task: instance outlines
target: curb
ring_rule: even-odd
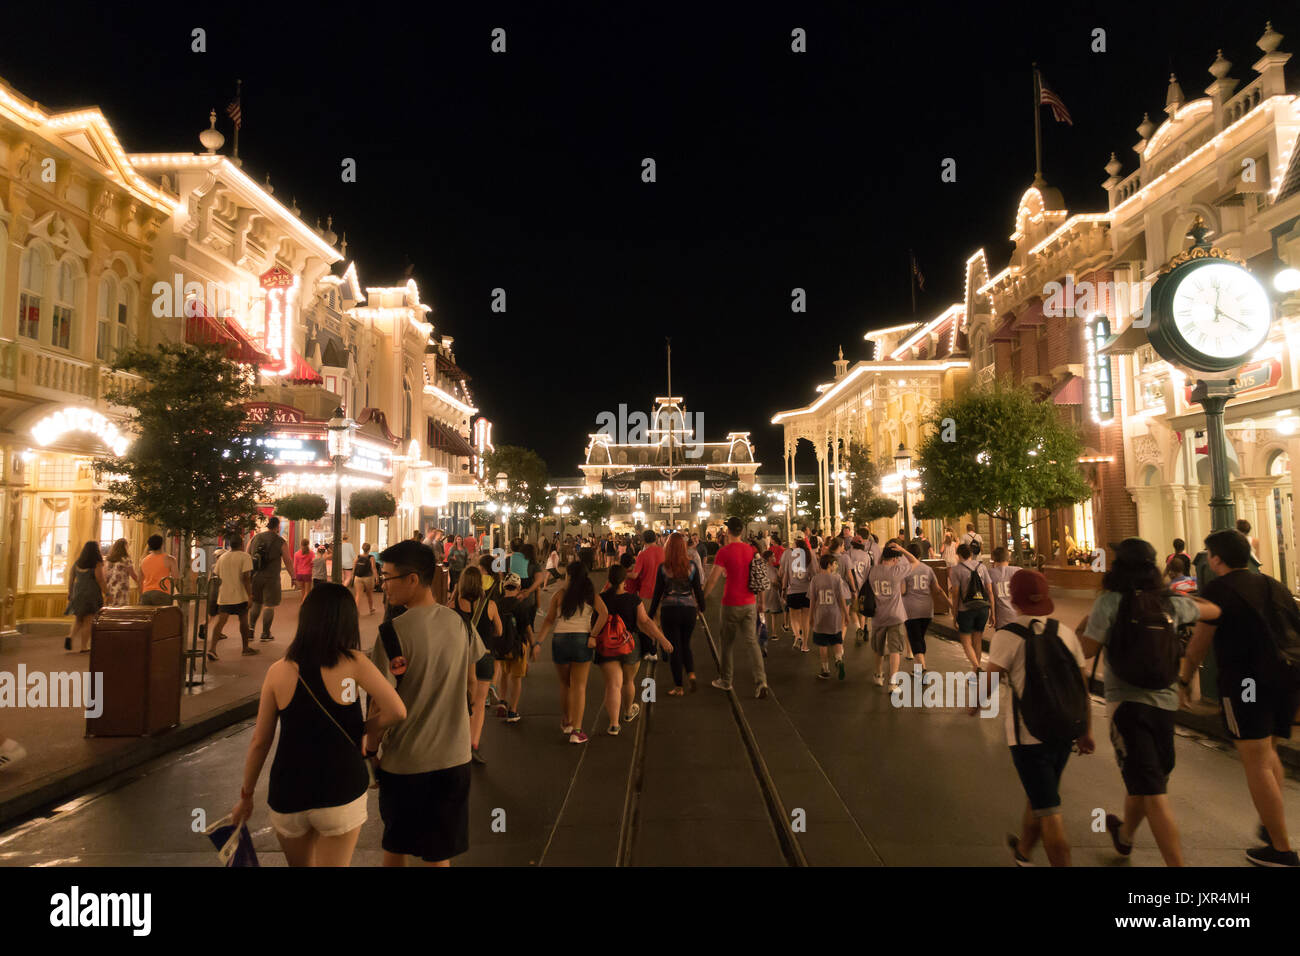
[[[257,716],[260,692],[218,709],[190,722],[184,722],[156,736],[139,738],[130,746],[101,760],[92,761],[45,776],[29,789],[0,801],[0,828],[4,828],[26,815],[78,793],[128,770],[199,741],[227,727]]]
[[[1180,725],[1203,735],[1231,745],[1231,739],[1224,729],[1221,717],[1216,714],[1196,714],[1178,709],[1175,713],[1175,722]],[[1293,771],[1300,771],[1300,751],[1295,740],[1278,746],[1278,752],[1281,762]],[[958,643],[957,631],[951,625],[932,621],[928,633],[952,643]],[[1101,680],[1093,678],[1090,683],[1091,692],[1097,696],[1104,696],[1104,685]],[[986,652],[988,648],[989,642],[987,638],[981,641]]]

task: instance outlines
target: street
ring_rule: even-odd
[[[846,648],[847,680],[816,680],[816,653],[795,653],[788,632],[769,644],[768,672],[772,695],[756,701],[746,662],[737,656],[736,702],[708,685],[717,673],[705,628],[697,626],[694,639],[700,690],[683,698],[671,698],[667,664],[644,664],[637,678],[654,680],[655,700],[616,738],[606,736],[599,675],[591,675],[585,726],[592,739],[584,746],[569,745],[558,731],[556,681],[547,648],[526,679],[520,722],[509,726],[490,713],[482,744],[488,765],[475,767],[471,797],[471,848],[454,865],[808,865],[1009,866],[1003,835],[1017,826],[1024,799],[1004,742],[1002,719],[977,719],[952,709],[894,708],[886,691],[872,683],[870,655],[865,647]],[[130,772],[0,834],[0,862],[7,866],[215,866],[218,861],[207,839],[193,829],[200,810],[208,824],[230,811],[253,726],[248,720]],[[1226,745],[1179,728],[1170,794],[1189,866],[1241,866],[1257,825],[1238,760]],[[1130,864],[1117,860],[1106,833],[1091,829],[1096,808],[1119,812],[1124,791],[1110,744],[1104,706],[1093,699],[1094,755],[1070,759],[1061,791],[1076,866],[1159,866],[1161,861],[1148,830],[1140,830]],[[265,811],[266,770],[262,773],[250,827],[262,865],[285,865]],[[353,865],[381,863],[378,799],[374,790]],[[929,664],[939,671],[965,670],[957,645],[931,637]],[[1285,793],[1288,819],[1300,819],[1300,786],[1288,778]],[[718,633],[717,594],[709,609],[710,630]]]

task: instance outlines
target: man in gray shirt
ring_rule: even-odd
[[[380,556],[384,573],[379,580],[389,605],[404,608],[383,624],[371,658],[395,685],[407,711],[407,718],[386,732],[377,774],[385,866],[405,866],[407,856],[416,856],[433,865],[448,866],[451,858],[468,850],[468,807],[470,780],[470,708],[475,687],[475,663],[487,653],[479,637],[454,610],[437,604],[430,589],[437,566],[431,549],[410,539],[387,548]],[[365,740],[367,754],[376,742]]]

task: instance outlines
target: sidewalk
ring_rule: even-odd
[[[1220,712],[1207,702],[1202,702],[1200,712],[1181,710],[1176,712],[1176,722],[1203,735],[1230,743]],[[1054,593],[1055,609],[1052,616],[1076,631],[1079,623],[1090,611],[1094,599]],[[1279,755],[1285,765],[1300,771],[1300,737],[1294,737],[1279,746]],[[936,616],[931,625],[931,633],[951,641],[957,641],[955,623],[951,615]],[[1098,664],[1093,684],[1093,693],[1099,696],[1104,694],[1105,662]],[[985,632],[983,644],[986,650],[992,634],[991,630]]]
[[[218,662],[209,662],[204,686],[182,689],[179,726],[152,737],[86,738],[84,711],[66,708],[0,708],[0,735],[16,739],[28,750],[27,758],[0,774],[0,825],[87,788],[125,770],[203,738],[227,726],[255,716],[263,678],[270,665],[283,657],[297,626],[299,600],[296,592],[286,592],[272,625],[273,642],[254,641],[260,655],[241,657],[237,621],[228,620]],[[6,640],[0,651],[0,671],[15,675],[19,664],[25,665],[28,673],[86,670],[90,656],[63,651],[63,634],[19,635]],[[382,613],[379,599],[374,617],[367,617],[362,600],[362,645],[368,644]]]

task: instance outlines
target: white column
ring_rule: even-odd
[[[835,515],[835,521],[831,529],[833,533],[838,533],[842,513],[841,504],[841,489],[839,477],[840,468],[838,420],[837,421],[832,449],[833,471],[833,495]]]

